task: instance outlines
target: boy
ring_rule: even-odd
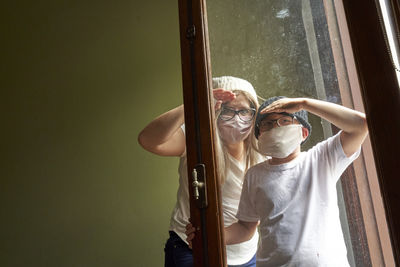
[[[348,266],[347,253],[341,229],[337,202],[336,183],[349,164],[358,157],[361,145],[368,133],[365,114],[331,103],[314,99],[275,97],[267,100],[260,108],[256,118],[255,135],[258,140],[258,150],[271,158],[250,168],[246,175],[237,215],[238,221],[225,229],[225,240],[227,244],[234,244],[249,239],[253,234],[259,223],[260,241],[257,253],[257,267],[270,267],[285,266],[308,267],[321,266],[344,267]],[[310,134],[311,128],[307,120],[307,111],[327,120],[341,129],[339,133],[319,143],[306,152],[300,152],[300,146]]]

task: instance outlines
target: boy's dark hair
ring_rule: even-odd
[[[288,98],[284,96],[276,96],[268,99],[260,106],[257,112],[257,114],[255,124],[255,137],[258,139],[260,133],[259,130],[259,125],[262,120],[270,115],[270,113],[262,114],[260,114],[260,111],[271,104],[277,100],[284,98]],[[308,120],[308,112],[304,110],[300,110],[300,111],[293,113],[287,113],[285,112],[279,113],[285,115],[292,117],[296,117],[296,118],[304,127],[308,129],[309,133],[308,137],[303,142],[303,144],[307,140],[311,133],[312,127],[309,123]]]

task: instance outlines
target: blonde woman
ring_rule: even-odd
[[[255,115],[258,107],[257,96],[253,87],[248,81],[239,78],[228,76],[213,78],[213,94],[216,101],[215,105],[217,132],[217,164],[222,186],[222,201],[224,221],[226,227],[237,221],[235,216],[237,211],[244,177],[246,170],[262,160],[261,155],[254,150],[251,145],[254,140],[253,128]],[[138,141],[144,149],[158,155],[165,156],[175,156],[180,157],[179,172],[179,186],[177,196],[177,202],[171,216],[169,232],[170,236],[165,245],[165,267],[189,267],[193,266],[192,252],[186,240],[185,228],[189,223],[190,216],[186,154],[184,115],[183,104],[157,117],[144,128],[139,135]],[[258,235],[256,232],[249,241],[226,246],[228,266],[255,267],[255,256],[258,240]]]

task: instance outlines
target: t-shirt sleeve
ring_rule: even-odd
[[[350,164],[360,155],[361,147],[352,155],[349,157],[346,156],[343,149],[340,138],[341,131],[335,135],[320,143],[313,148],[314,152],[319,155],[319,160],[326,161],[326,168],[331,172],[332,176],[335,180],[335,183],[339,179],[341,175]]]
[[[250,169],[246,174],[245,176],[241,195],[237,215],[236,213],[236,218],[239,220],[249,222],[254,222],[259,221],[259,217],[256,210],[255,201],[255,195],[252,189],[253,189],[251,185],[252,183],[249,173]]]

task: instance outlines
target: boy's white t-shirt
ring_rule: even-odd
[[[226,177],[226,180],[221,189],[222,195],[222,203],[224,222],[225,227],[226,227],[237,221],[235,214],[236,215],[238,208],[245,172],[245,165],[230,156],[228,156],[230,167]],[[179,185],[177,195],[177,201],[171,216],[170,225],[170,230],[175,232],[181,239],[187,243],[186,239],[185,228],[189,222],[190,214],[189,193],[188,188],[187,165],[186,151],[180,158],[178,171],[179,173]],[[238,244],[226,246],[227,262],[230,265],[239,265],[248,262],[255,254],[257,250],[258,238],[258,233],[256,232],[251,240]],[[184,124],[181,129],[184,131]]]
[[[237,216],[239,220],[252,222],[260,220],[259,231],[261,236],[257,256],[257,267],[275,267],[279,266],[312,267],[330,266],[335,267],[348,267],[347,253],[340,222],[336,188],[336,184],[340,176],[352,161],[359,156],[359,151],[349,157],[345,156],[340,140],[340,133],[337,134],[318,144],[306,152],[302,152],[298,157],[291,162],[279,165],[271,165],[266,161],[258,164],[249,169],[246,175]]]

